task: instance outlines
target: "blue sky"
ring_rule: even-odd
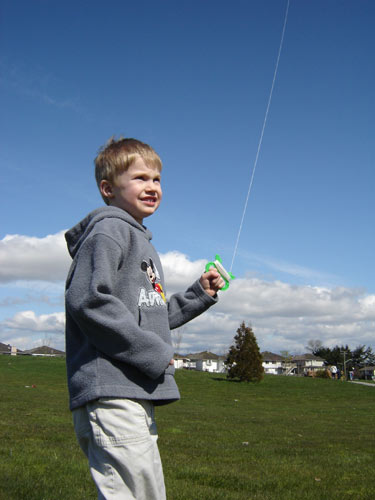
[[[93,160],[99,147],[112,135],[133,136],[151,144],[163,158],[163,203],[157,214],[145,222],[154,234],[154,244],[163,256],[172,283],[184,285],[196,277],[188,274],[219,253],[226,265],[230,265],[269,95],[287,4],[287,0],[181,1],[65,1],[38,0],[13,2],[4,0],[0,9],[1,197],[0,255],[4,272],[0,278],[0,342],[15,342],[25,348],[48,338],[60,348],[63,344],[63,274],[67,271],[61,233],[102,203],[94,182]],[[374,87],[375,67],[373,58],[375,5],[371,0],[291,0],[282,53],[258,164],[233,270],[238,279],[223,296],[217,309],[184,330],[185,349],[225,349],[243,318],[252,323],[261,348],[277,352],[283,348],[302,353],[309,339],[317,338],[333,346],[335,342],[374,345],[375,287],[373,264],[374,233],[371,221],[374,210]],[[168,264],[178,257],[186,270],[180,274]]]

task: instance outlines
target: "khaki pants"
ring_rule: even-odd
[[[73,418],[75,430],[80,446],[88,458],[91,473],[98,490],[98,500],[165,500],[166,496],[161,462],[157,444],[157,432],[154,417],[154,408],[152,402],[144,400],[137,400],[110,398],[101,398],[73,411]]]

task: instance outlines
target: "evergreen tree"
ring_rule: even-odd
[[[367,347],[363,345],[359,345],[355,350],[353,350],[351,354],[352,358],[352,362],[353,366],[361,367],[365,367],[367,365],[374,365],[375,363],[375,355],[373,352],[371,347]]]
[[[260,382],[264,375],[264,370],[262,364],[262,359],[256,339],[251,327],[245,325],[244,321],[237,330],[237,334],[234,338],[235,344],[231,346],[225,363],[228,369],[228,378],[238,378],[242,381]]]

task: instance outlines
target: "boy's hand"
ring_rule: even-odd
[[[225,286],[225,282],[219,273],[215,269],[211,269],[207,272],[203,273],[200,279],[200,283],[206,293],[212,297],[216,295],[218,290],[219,290]]]

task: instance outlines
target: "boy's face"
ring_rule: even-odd
[[[146,165],[140,156],[129,166],[128,170],[117,176],[113,183],[103,180],[100,185],[101,192],[109,199],[109,205],[118,207],[126,211],[131,215],[142,225],[143,219],[153,214],[159,206],[162,198],[161,180],[161,176],[159,171]]]

